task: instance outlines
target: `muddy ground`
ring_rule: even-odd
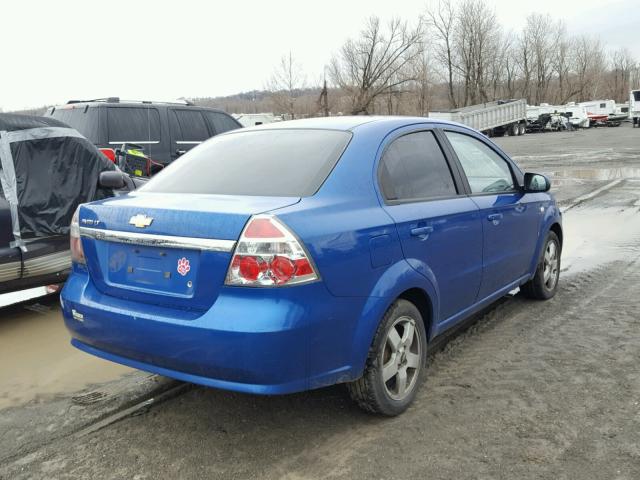
[[[0,417],[0,479],[137,478],[240,478],[625,479],[640,479],[640,173],[640,131],[625,125],[618,128],[504,138],[495,140],[527,170],[550,174],[563,209],[566,239],[560,290],[554,299],[547,302],[528,301],[517,294],[504,299],[433,345],[427,380],[411,410],[391,420],[368,415],[355,408],[341,386],[301,394],[278,397],[257,397],[192,386],[118,367],[68,349],[54,297],[0,311]]]

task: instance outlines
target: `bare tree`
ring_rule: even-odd
[[[413,76],[415,79],[413,86],[415,93],[416,103],[415,101],[417,115],[422,116],[428,115],[431,101],[432,87],[432,63],[427,48],[420,55],[416,57],[413,66]]]
[[[575,84],[572,66],[574,62],[574,42],[566,36],[566,29],[563,23],[558,22],[556,31],[554,36],[555,50],[553,57],[553,69],[556,81],[556,92],[553,97],[554,103],[563,104],[578,93]]]
[[[433,4],[427,8],[425,16],[426,23],[430,37],[427,41],[427,47],[433,49],[436,59],[445,68],[448,89],[449,103],[451,108],[457,108],[458,104],[454,90],[454,73],[455,69],[454,52],[454,33],[456,18],[456,11],[449,0],[440,0],[437,4]]]
[[[632,70],[636,67],[636,63],[627,48],[621,48],[610,53],[609,64],[610,70],[609,75],[610,79],[609,84],[608,95],[618,101],[626,101],[630,90],[630,79]]]
[[[589,36],[583,35],[576,39],[574,50],[574,65],[576,80],[576,94],[579,101],[585,101],[597,97],[601,89],[606,64],[604,51],[600,39]]]
[[[409,66],[422,49],[422,24],[411,29],[406,22],[396,19],[390,21],[385,32],[381,26],[379,18],[371,16],[362,32],[360,38],[348,40],[331,62],[329,72],[335,84],[348,94],[351,100],[351,113],[355,115],[360,114],[369,114],[375,99],[400,87],[413,80],[412,73]]]
[[[518,71],[517,52],[517,42],[515,37],[511,31],[504,37],[502,53],[497,60],[498,66],[502,65],[502,75],[501,82],[504,95],[506,98],[511,99],[516,97],[516,87]]]
[[[306,78],[303,73],[300,65],[294,58],[290,51],[289,54],[282,57],[278,66],[274,71],[270,80],[267,86],[267,90],[271,91],[271,99],[278,113],[285,113],[289,115],[292,120],[296,115],[296,100],[299,95],[299,91],[305,87]]]
[[[553,71],[553,59],[554,39],[553,31],[557,30],[550,15],[544,15],[537,13],[532,13],[526,18],[526,22],[523,33],[523,38],[530,52],[529,61],[534,82],[533,89],[533,98],[536,103],[543,101],[547,97],[547,92]]]

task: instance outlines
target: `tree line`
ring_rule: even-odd
[[[435,0],[426,7],[422,15],[414,21],[395,18],[385,23],[375,15],[367,20],[358,36],[347,40],[325,67],[325,77],[332,87],[323,101],[329,105],[320,105],[322,89],[318,82],[309,84],[293,54],[287,54],[275,69],[266,89],[270,94],[261,106],[292,117],[315,115],[330,109],[331,113],[365,114],[409,114],[426,115],[429,110],[455,108],[501,99],[524,98],[531,104],[547,103],[560,104],[605,98],[623,102],[628,100],[629,90],[640,85],[639,64],[626,48],[609,51],[597,35],[568,35],[565,22],[534,12],[527,17],[523,28],[519,31],[506,30],[497,20],[495,11],[483,0],[464,0],[455,3],[450,0]]]
[[[291,118],[333,114],[384,114],[427,115],[429,111],[455,108],[501,99],[525,98],[529,104],[562,104],[604,98],[626,102],[631,88],[640,88],[640,65],[626,48],[611,50],[595,35],[569,35],[565,23],[548,15],[531,13],[520,31],[509,30],[499,24],[495,11],[483,0],[430,0],[421,15],[411,20],[396,18],[384,22],[375,15],[367,19],[358,35],[347,40],[328,60],[316,78],[309,80],[293,52],[288,52],[275,67],[263,89],[225,97],[191,99],[197,104],[221,108],[231,113],[273,112]],[[43,108],[24,113],[39,113]]]

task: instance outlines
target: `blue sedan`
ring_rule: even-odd
[[[235,131],[212,138],[186,154],[134,193],[80,206],[71,227],[72,273],[60,297],[65,319],[75,347],[102,358],[147,371],[208,386],[258,394],[284,394],[345,382],[354,400],[365,409],[387,415],[401,414],[413,400],[426,370],[427,349],[432,339],[519,286],[524,295],[539,299],[550,299],[557,290],[563,236],[560,215],[546,176],[522,172],[507,155],[480,133],[458,124],[407,117],[339,117],[294,121]]]

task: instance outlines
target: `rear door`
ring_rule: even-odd
[[[519,279],[529,271],[537,240],[541,215],[537,203],[536,196],[524,194],[520,188],[512,164],[488,144],[476,137],[460,132],[446,131],[445,135],[454,151],[465,175],[472,199],[481,210],[484,240],[483,273],[479,299],[487,297]]]
[[[131,143],[139,145],[143,148],[145,154],[154,160],[162,162],[166,161],[161,141],[162,134],[159,110],[151,105],[137,105],[135,106],[110,106],[106,108],[108,143],[111,148],[119,148],[125,143]]]
[[[6,290],[6,283],[20,278],[22,269],[21,260],[21,254],[19,249],[11,247],[10,244],[13,240],[12,227],[12,222],[8,203],[2,193],[2,188],[0,185],[0,291]]]
[[[440,306],[437,321],[444,322],[475,303],[481,280],[482,262],[482,229],[478,206],[462,192],[458,172],[451,168],[433,130],[408,131],[387,144],[379,165],[379,183],[384,202],[384,208],[396,223],[404,255],[410,264],[433,283],[439,294]]]
[[[214,133],[209,127],[201,111],[195,109],[183,108],[172,108],[168,110],[169,120],[169,124],[171,132],[171,158],[174,160],[191,149],[214,135]]]

